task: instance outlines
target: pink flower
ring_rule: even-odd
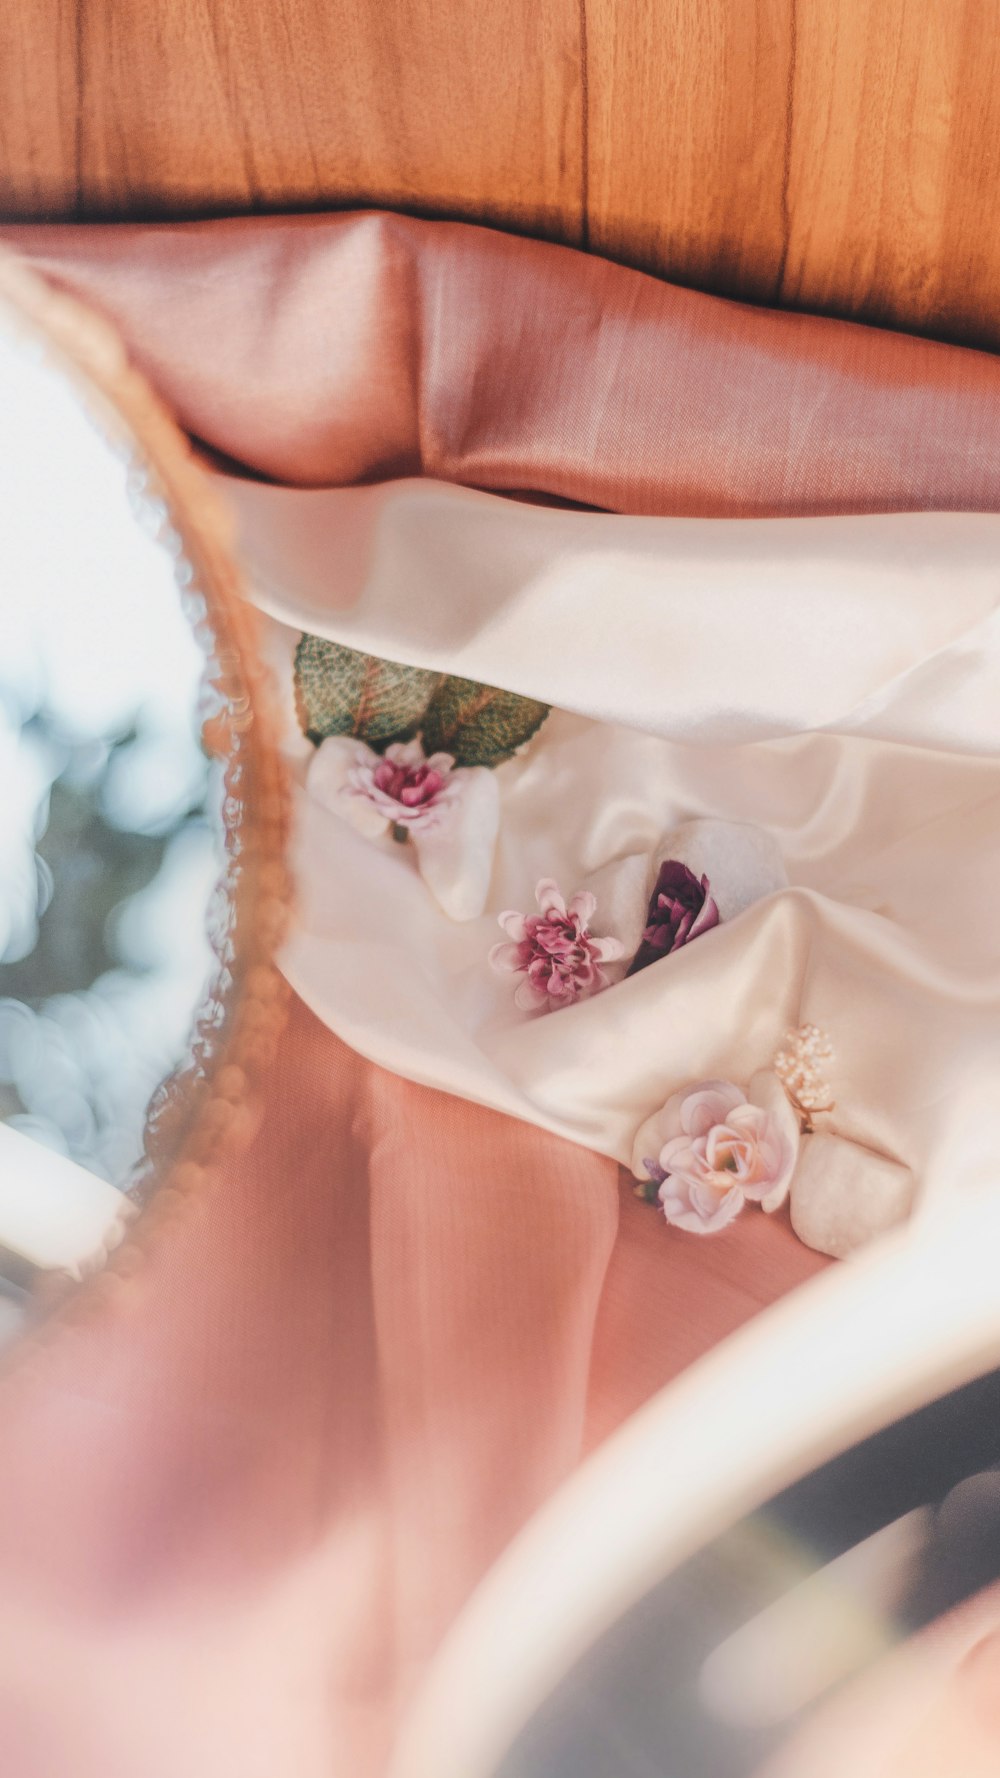
[[[523,975],[515,993],[515,1004],[523,1010],[553,1010],[594,994],[610,984],[601,964],[621,958],[624,946],[614,938],[595,938],[588,927],[597,907],[595,896],[582,890],[567,905],[555,881],[543,878],[536,887],[539,915],[524,915],[510,910],[499,915],[499,923],[513,941],[495,945],[488,956],[494,968]]]
[[[711,1080],[691,1085],[674,1094],[659,1112],[642,1126],[634,1144],[632,1170],[637,1178],[652,1178],[659,1186],[659,1196],[667,1221],[690,1232],[709,1234],[726,1226],[739,1214],[747,1200],[759,1202],[767,1213],[778,1208],[787,1195],[799,1151],[799,1122],[775,1075],[764,1070],[753,1077],[746,1093],[731,1082]]]
[[[414,863],[427,887],[447,916],[459,922],[479,918],[488,896],[500,811],[499,792],[494,772],[482,767],[456,768],[451,756],[442,752],[426,758],[419,740],[391,744],[381,756],[355,737],[326,737],[310,761],[305,781],[311,797],[371,841],[405,838],[407,845],[389,844],[396,863],[409,870]]]
[[[453,756],[439,752],[425,759],[421,741],[417,740],[390,745],[381,757],[366,748],[360,749],[347,778],[345,793],[365,799],[386,821],[405,828],[427,827],[439,820],[441,810],[453,791]]]

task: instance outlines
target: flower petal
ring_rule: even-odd
[[[740,1213],[744,1204],[744,1195],[738,1187],[732,1188],[722,1199],[713,1215],[705,1219],[682,1200],[664,1196],[670,1185],[669,1179],[660,1189],[660,1197],[666,1219],[672,1225],[687,1232],[706,1235],[718,1232],[734,1220]]]
[[[567,908],[563,895],[554,879],[544,878],[538,881],[536,888],[536,900],[541,913],[545,915],[554,912],[562,916],[566,916]]]
[[[726,1080],[707,1080],[684,1089],[680,1123],[683,1130],[692,1137],[705,1135],[714,1125],[725,1122],[730,1112],[746,1102],[746,1096],[741,1088]]]
[[[362,742],[347,736],[333,736],[325,739],[316,751],[307,769],[306,786],[308,794],[320,804],[346,821],[366,837],[377,838],[385,833],[389,824],[385,815],[375,808],[367,797],[355,794],[350,784],[351,773],[359,766],[374,766],[379,758]]]
[[[459,922],[476,918],[483,912],[488,893],[500,816],[499,792],[494,773],[484,767],[463,768],[452,775],[453,792],[445,805],[436,812],[439,818],[423,826],[414,826],[411,831],[419,869],[430,890],[449,917]]]
[[[643,1164],[644,1157],[650,1155],[659,1158],[662,1149],[668,1141],[681,1134],[680,1113],[686,1096],[686,1090],[682,1089],[671,1095],[662,1107],[653,1114],[640,1126],[634,1142],[631,1169],[634,1177],[643,1179],[647,1177]]]
[[[578,917],[581,927],[588,927],[597,909],[597,899],[590,891],[582,890],[575,893],[571,898],[567,906],[567,912]]]
[[[504,971],[519,971],[521,967],[521,948],[519,944],[511,942],[502,942],[493,946],[488,953],[488,962],[493,968]]]
[[[514,1003],[521,1011],[536,1011],[543,1007],[548,1007],[549,1003],[547,992],[543,989],[537,989],[527,977],[518,985],[514,995]]]
[[[648,1176],[644,1163],[646,1157],[652,1157],[658,1160],[665,1138],[663,1131],[663,1108],[645,1120],[638,1130],[634,1139],[630,1169],[636,1179],[645,1180]]]
[[[748,1100],[767,1112],[773,1134],[780,1143],[782,1151],[778,1167],[768,1191],[760,1200],[763,1209],[769,1213],[779,1208],[787,1196],[798,1158],[801,1136],[799,1120],[780,1082],[771,1070],[761,1070],[752,1077],[747,1092]]]
[[[405,768],[418,767],[426,762],[421,741],[417,738],[406,742],[397,742],[390,745],[385,749],[383,757],[393,765]]]
[[[498,916],[498,923],[515,942],[521,942],[527,937],[527,929],[525,916],[516,910],[506,910]]]
[[[323,740],[313,754],[306,775],[306,783],[309,794],[327,806],[333,807],[352,769],[359,764],[377,765],[377,756],[361,742],[349,736],[332,736]]]
[[[624,945],[615,937],[605,937],[591,940],[591,946],[594,957],[601,962],[610,962],[619,960],[624,954]]]
[[[687,1136],[683,1134],[666,1142],[660,1152],[659,1160],[668,1174],[675,1174],[690,1182],[703,1168],[704,1163],[698,1147]],[[704,1139],[697,1139],[699,1146],[704,1147]]]
[[[691,940],[716,926],[720,923],[720,916],[717,904],[709,890],[708,879],[704,876],[701,881],[706,894],[706,898],[700,911],[695,917],[687,938]]]

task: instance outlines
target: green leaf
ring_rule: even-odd
[[[304,634],[295,653],[295,682],[297,709],[304,732],[316,745],[330,735],[354,735],[377,747],[416,733],[432,693],[442,680],[439,673],[386,661],[319,637]]]
[[[450,676],[443,679],[432,695],[421,722],[425,753],[445,751],[454,755],[457,765],[495,767],[510,757],[535,734],[549,712],[549,705],[461,677]]]
[[[512,756],[535,733],[550,710],[546,704],[470,680],[387,661],[312,635],[303,635],[295,654],[295,690],[299,721],[308,738],[317,744],[330,735],[355,735],[377,749],[421,733],[426,754],[444,750],[454,756],[458,765],[494,767]]]

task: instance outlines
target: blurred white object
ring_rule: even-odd
[[[796,1234],[807,1246],[834,1257],[843,1257],[904,1221],[912,1211],[917,1181],[908,1166],[834,1134],[815,1133],[804,1140],[791,1189],[791,1222]]]
[[[63,1156],[0,1124],[0,1244],[39,1269],[61,1271],[78,1279],[121,1240],[125,1224],[136,1211],[120,1191]]]
[[[725,1640],[710,1654],[701,1672],[700,1689],[705,1704],[718,1717],[736,1727],[753,1729],[788,1721],[833,1686],[878,1657],[892,1645],[886,1627],[905,1592],[906,1583],[929,1537],[932,1521],[930,1508],[918,1508],[889,1524],[790,1589]]]

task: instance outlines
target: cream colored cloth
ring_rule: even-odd
[[[403,847],[367,840],[304,792],[299,796],[296,857],[302,905],[284,965],[297,992],[350,1045],[402,1075],[504,1110],[625,1161],[638,1124],[679,1085],[706,1075],[744,1080],[767,1061],[789,1025],[810,1019],[830,1032],[835,1050],[836,1130],[918,1168],[974,1180],[990,1161],[1000,1058],[1000,932],[993,890],[1000,874],[1000,519],[960,514],[764,521],[642,519],[540,508],[428,482],[316,493],[230,482],[248,560],[289,690],[290,747],[302,774],[312,748],[293,730],[290,654],[302,628],[393,658],[486,680],[559,705],[524,754],[500,767],[501,825],[486,913],[460,926],[440,912]],[[790,885],[629,980],[557,1014],[527,1017],[513,1006],[514,979],[487,966],[502,909],[531,910],[539,877],[596,894],[595,933],[631,935],[661,837],[684,820],[705,816],[761,826],[778,842]]]

